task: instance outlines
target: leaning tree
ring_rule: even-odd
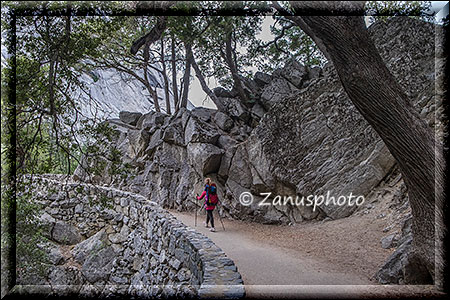
[[[380,136],[397,162],[407,188],[413,217],[412,229],[414,238],[411,252],[408,261],[413,271],[423,274],[423,278],[432,278],[436,283],[441,284],[443,265],[442,250],[435,251],[435,241],[441,240],[443,235],[442,211],[444,187],[444,165],[442,143],[435,139],[433,130],[421,118],[403,89],[387,68],[370,37],[363,18],[365,1],[355,2],[346,1],[338,2],[320,2],[290,1],[291,10],[287,10],[276,1],[272,1],[272,5],[281,15],[290,20],[312,39],[325,57],[333,63],[344,89],[353,103],[362,115]],[[155,26],[145,38],[154,39],[166,25],[163,17],[160,26]],[[166,9],[174,3],[167,0],[160,5]],[[226,33],[230,31],[227,26],[223,26]],[[137,45],[143,41],[137,40]]]
[[[290,1],[292,13],[273,0],[272,5],[279,12],[291,20],[313,39],[322,52],[333,64],[344,89],[353,103],[362,115],[381,137],[398,164],[407,189],[413,218],[412,222],[413,242],[408,267],[413,266],[412,271],[423,273],[423,278],[431,277],[437,284],[441,284],[443,267],[442,250],[435,247],[435,242],[442,239],[443,233],[442,211],[444,187],[444,163],[442,143],[435,139],[434,132],[420,116],[402,88],[387,68],[369,35],[363,16],[365,2],[328,2],[322,1],[312,2]]]

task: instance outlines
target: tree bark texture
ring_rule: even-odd
[[[179,101],[177,83],[177,71],[176,67],[175,42],[174,38],[172,36],[171,43],[171,57],[172,77],[172,89],[174,100],[174,108],[176,111],[179,106]]]
[[[359,16],[301,16],[316,37],[320,39],[326,47],[328,55],[333,63],[342,84],[350,99],[362,115],[380,136],[399,165],[405,183],[408,189],[409,200],[412,211],[413,219],[412,229],[413,233],[413,257],[421,262],[426,268],[434,280],[435,278],[435,254],[437,254],[436,267],[437,274],[442,270],[441,252],[435,253],[435,238],[436,230],[442,230],[442,219],[443,173],[444,163],[442,155],[442,145],[435,140],[433,130],[422,120],[404,92],[386,66],[371,39],[366,28],[363,17]]]
[[[192,62],[192,57],[189,57],[187,52],[191,45],[186,43],[185,45],[186,53],[186,59],[185,70],[183,78],[183,88],[181,102],[180,107],[186,108],[187,106],[189,88],[190,80],[190,74]]]
[[[169,90],[169,83],[167,74],[165,57],[164,48],[164,41],[162,37],[161,42],[161,58],[162,68],[163,68],[162,72],[164,83],[165,98],[166,104],[166,113],[170,115],[171,113],[171,108]]]
[[[234,62],[233,58],[232,39],[232,31],[231,31],[229,32],[228,32],[225,44],[225,59],[227,64],[230,69],[232,76],[234,84],[234,87],[238,93],[238,94],[240,98],[244,103],[248,103],[248,97],[243,87],[241,79],[240,79],[237,67]]]
[[[144,77],[145,85],[147,89],[152,96],[154,104],[155,111],[160,112],[161,110],[160,111],[159,101],[156,89],[156,86],[154,90],[148,79],[148,71],[149,51],[150,43],[149,43],[144,46],[144,52],[143,54],[145,63],[144,64]]]

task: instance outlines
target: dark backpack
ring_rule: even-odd
[[[217,189],[216,186],[210,186],[210,189],[209,194],[215,195],[217,193]]]

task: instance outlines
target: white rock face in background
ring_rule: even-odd
[[[83,74],[80,79],[87,86],[90,96],[78,90],[74,95],[81,103],[82,112],[87,116],[92,117],[97,113],[99,118],[118,118],[120,111],[140,112],[143,113],[154,110],[153,99],[146,88],[141,82],[130,75],[119,72],[113,69],[108,69],[104,70],[95,70],[87,74]],[[157,87],[157,92],[161,109],[164,113],[166,110],[166,104],[163,86],[163,78],[159,73],[153,70],[149,70],[150,83]],[[170,90],[170,101],[173,112],[173,97]],[[188,102],[188,110],[194,107],[191,102]],[[143,72],[136,71],[138,74]]]
[[[78,89],[73,93],[74,99],[80,102],[82,114],[87,117],[91,117],[95,116],[100,119],[118,118],[120,111],[125,111],[146,113],[154,110],[153,99],[143,84],[138,80],[128,74],[122,73],[113,69],[99,70],[92,71],[88,74],[84,74],[80,77],[80,81],[86,85],[86,92],[89,92],[90,96]],[[149,69],[149,75],[152,86],[157,86],[157,92],[159,99],[160,106],[162,111],[166,112],[165,94],[163,89],[164,83],[162,75],[153,69]],[[2,57],[1,64],[2,68],[6,67],[6,60],[9,56],[8,51],[3,42],[6,36],[6,32],[2,32],[2,38],[1,51]],[[171,89],[169,89],[171,107],[173,113],[173,97]],[[194,106],[189,100],[187,109],[191,110]],[[142,75],[142,69],[135,72]],[[158,64],[157,68],[162,69]],[[171,85],[170,78],[168,83]]]

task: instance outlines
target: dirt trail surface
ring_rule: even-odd
[[[371,278],[378,268],[393,250],[381,248],[379,243],[384,223],[364,216],[348,218],[334,221],[299,224],[288,226],[267,225],[243,221],[223,219],[225,230],[224,232],[216,211],[214,212],[216,232],[211,232],[203,224],[206,215],[197,215],[197,227],[194,226],[194,213],[181,212],[170,210],[170,212],[185,224],[206,235],[234,261],[244,281],[247,298],[297,298],[301,295],[307,297],[366,297],[410,295],[415,296],[440,296],[435,291],[433,286],[380,286]]]

